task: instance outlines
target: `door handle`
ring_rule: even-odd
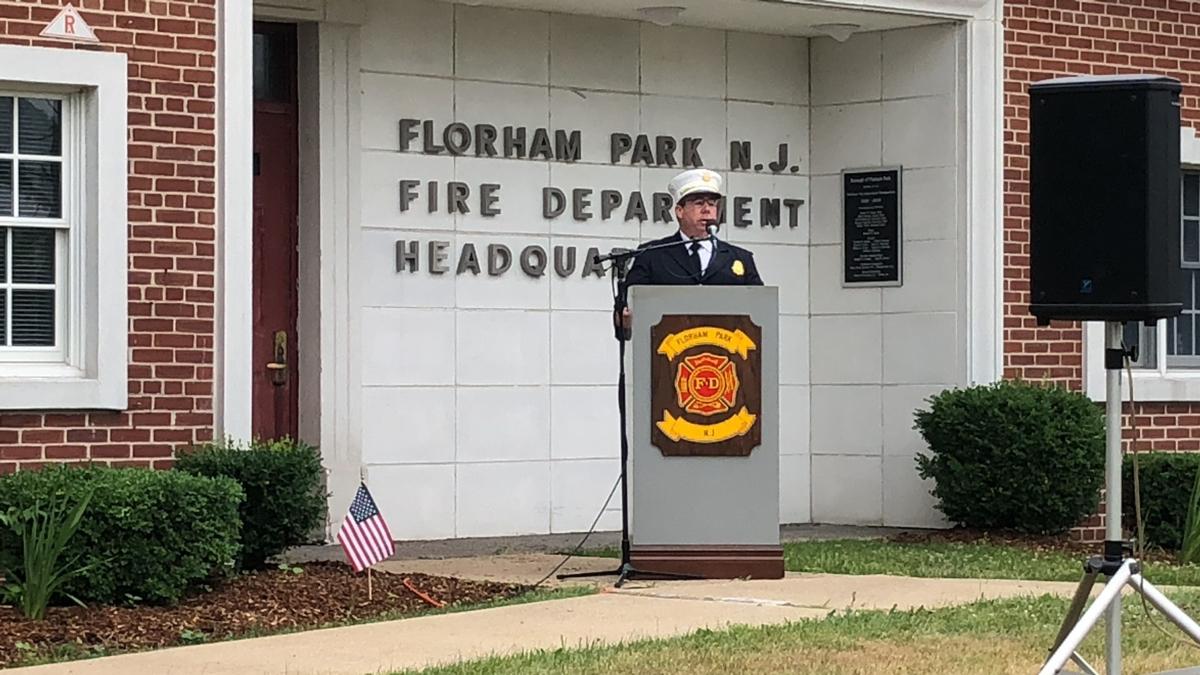
[[[287,381],[287,372],[288,368],[287,355],[287,332],[283,330],[274,332],[274,360],[266,364],[266,368],[271,372],[273,385],[284,385]]]

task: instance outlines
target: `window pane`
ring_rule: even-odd
[[[1200,367],[1200,344],[1196,344],[1200,336],[1197,331],[1197,318],[1200,314],[1200,308],[1197,303],[1200,279],[1200,269],[1184,269],[1184,280],[1183,312],[1176,318],[1167,320],[1168,338],[1167,342],[1168,366],[1175,368],[1193,368]]]
[[[1183,180],[1183,215],[1188,216],[1200,216],[1200,174],[1192,173],[1184,173]]]
[[[1184,263],[1193,263],[1200,262],[1200,220],[1188,219],[1184,219],[1183,224],[1183,249],[1181,253],[1181,258]]]
[[[1125,348],[1136,346],[1140,358],[1142,350],[1140,336],[1140,323],[1134,322],[1128,322],[1123,324],[1122,344]]]
[[[289,36],[282,32],[256,32],[253,37],[253,90],[255,100],[278,102],[288,102],[291,95],[289,69],[290,43]]]
[[[0,216],[13,216],[13,202],[12,204],[13,191],[12,160],[0,160]]]
[[[1176,341],[1176,354],[1180,356],[1190,356],[1195,354],[1193,340],[1193,315],[1189,314],[1182,314],[1176,321],[1178,331]]]
[[[1137,357],[1130,365],[1135,368],[1152,368],[1156,366],[1156,328],[1152,326],[1145,326],[1139,322],[1126,322],[1123,326],[1122,344],[1126,347],[1137,346]]]
[[[55,290],[46,290],[12,289],[12,346],[54,346],[55,318]]]
[[[53,284],[55,280],[55,245],[56,231],[48,229],[21,228],[12,230],[12,283]]]
[[[8,295],[6,291],[0,291],[0,346],[8,346],[7,329],[7,303]]]
[[[62,213],[61,186],[61,166],[60,162],[22,161],[18,163],[18,209],[20,217],[60,218]]]
[[[52,99],[20,98],[18,102],[18,142],[20,154],[46,155],[61,156],[61,101]]]
[[[13,97],[0,97],[0,153],[12,153],[13,117]]]

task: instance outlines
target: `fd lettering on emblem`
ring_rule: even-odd
[[[704,325],[693,325],[699,317],[665,316],[651,332],[657,349],[652,371],[656,445],[667,455],[721,455],[744,456],[759,442],[759,409],[761,405],[759,343],[762,330],[743,316],[704,316]]]

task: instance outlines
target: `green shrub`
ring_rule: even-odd
[[[916,425],[929,447],[929,454],[917,455],[919,476],[934,479],[933,495],[938,507],[950,521],[974,528],[1008,529],[1037,534],[1063,532],[1097,510],[1104,469],[1104,421],[1101,409],[1081,394],[1060,388],[1042,387],[1016,381],[1002,381],[996,384],[944,391],[928,399],[931,408],[915,412]]]
[[[237,508],[244,495],[235,481],[199,477],[176,472],[134,468],[53,466],[34,471],[23,471],[0,478],[0,512],[24,509],[56,499],[77,500],[89,492],[93,494],[78,528],[64,549],[63,559],[77,559],[87,569],[64,584],[62,591],[85,601],[112,604],[140,601],[157,604],[174,602],[199,583],[232,571],[237,551],[239,524]],[[11,569],[21,552],[21,542],[12,530],[0,529],[0,565]]]
[[[84,572],[87,568],[79,563],[83,552],[76,553],[71,559],[63,560],[67,546],[82,522],[82,518],[93,493],[88,491],[72,504],[68,497],[52,498],[49,504],[38,503],[25,509],[12,507],[5,513],[0,513],[0,523],[10,528],[21,543],[21,563],[0,570],[6,577],[0,596],[19,606],[27,618],[38,620],[44,618],[46,607],[60,593],[79,604],[80,600],[62,591],[63,586],[72,578]]]
[[[204,476],[226,476],[239,482],[245,491],[246,499],[241,506],[242,530],[240,568],[249,570],[266,568],[268,559],[290,547],[310,542],[312,533],[323,524],[327,506],[327,494],[323,488],[323,473],[318,449],[301,442],[282,439],[268,442],[255,441],[246,446],[230,441],[209,444],[180,453],[174,465],[177,470]]]
[[[1200,463],[1200,454],[1181,453],[1143,452],[1139,454],[1142,515],[1144,524],[1145,545],[1179,551],[1185,538],[1187,516]],[[1133,488],[1133,457],[1127,454],[1123,460],[1122,510],[1126,532],[1136,536],[1135,507]]]

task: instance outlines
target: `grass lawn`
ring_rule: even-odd
[[[968,542],[894,543],[881,540],[840,540],[821,542],[795,542],[785,544],[785,568],[789,571],[846,574],[885,574],[920,577],[1015,579],[1058,581],[1078,581],[1082,574],[1082,563],[1087,555],[1061,550],[1024,548],[989,542]],[[1200,585],[1200,565],[1181,565],[1163,560],[1151,560],[1142,562],[1145,578],[1157,585]]]
[[[871,574],[939,578],[981,578],[1059,581],[1078,581],[1082,574],[1082,563],[1088,554],[1068,550],[977,541],[968,542],[940,541],[909,543],[877,540],[838,540],[791,542],[784,543],[785,570],[796,572],[866,575]],[[1159,586],[1174,585],[1200,586],[1200,566],[1177,564],[1160,557],[1142,563],[1146,579]],[[612,549],[600,549],[586,554],[618,558],[620,552]]]
[[[778,626],[700,632],[682,638],[639,642],[627,645],[574,650],[565,649],[483,660],[421,671],[427,675],[532,675],[553,673],[657,675],[667,673],[698,675],[734,673],[786,673],[832,675],[887,672],[918,675],[952,673],[1034,673],[1040,668],[1068,607],[1067,599],[1045,596],[988,601],[938,610],[890,611],[864,611]],[[1129,600],[1123,613],[1123,673],[1148,673],[1200,664],[1200,649],[1182,641],[1182,633],[1155,612],[1154,620],[1168,632],[1166,636],[1147,620],[1139,601]],[[1103,624],[1091,632],[1080,652],[1096,667],[1104,668]],[[1200,611],[1200,590],[1189,589],[1171,593],[1172,599],[1193,617]]]

